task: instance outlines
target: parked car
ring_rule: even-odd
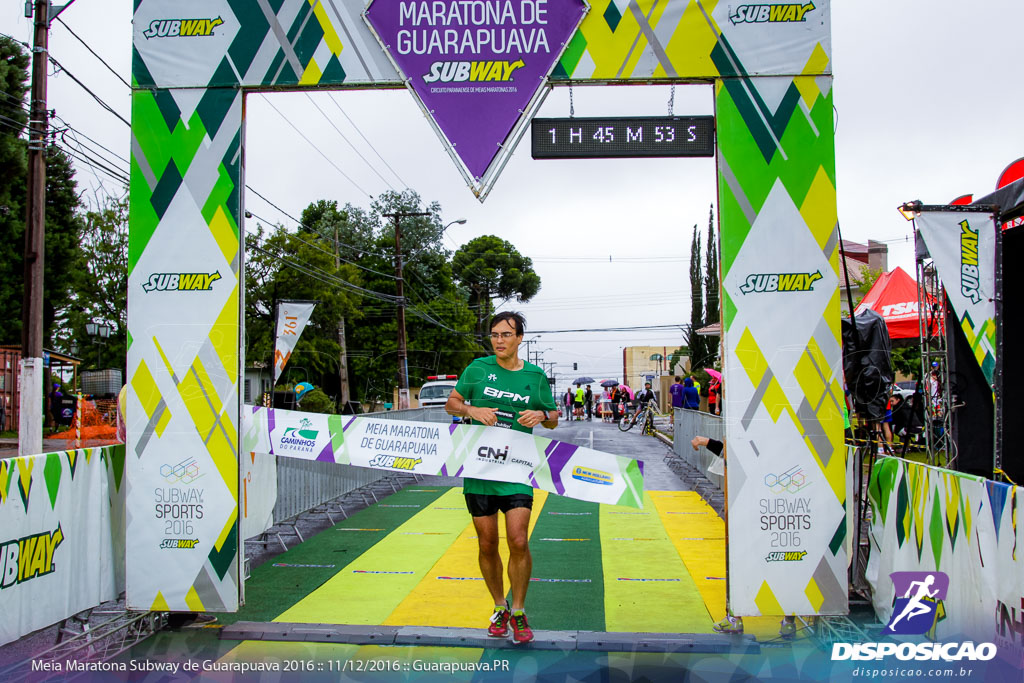
[[[452,390],[456,386],[458,375],[443,375],[441,376],[429,376],[419,391],[417,398],[421,407],[440,406],[444,406]]]

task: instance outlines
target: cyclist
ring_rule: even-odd
[[[652,386],[650,382],[646,382],[643,390],[639,392],[635,395],[635,399],[639,404],[639,410],[641,414],[645,411],[648,405],[652,401],[656,401],[656,397],[651,387]],[[649,426],[653,427],[653,423]]]

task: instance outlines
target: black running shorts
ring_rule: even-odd
[[[496,514],[499,510],[504,513],[514,508],[524,508],[532,510],[533,496],[525,494],[516,494],[503,496],[499,495],[493,495],[466,493],[465,497],[468,510],[473,517],[486,517]]]

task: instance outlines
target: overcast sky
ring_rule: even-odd
[[[689,322],[688,259],[692,225],[706,229],[709,206],[717,200],[713,159],[533,161],[525,138],[483,205],[474,197],[406,91],[342,91],[311,96],[369,163],[362,160],[302,92],[249,96],[247,104],[247,182],[295,217],[310,202],[324,197],[367,207],[373,195],[407,186],[442,205],[445,222],[465,217],[468,223],[448,228],[446,246],[453,249],[479,234],[499,234],[532,258],[542,281],[542,290],[530,304],[510,306],[525,312],[531,330],[674,324]],[[1001,169],[1024,154],[1024,96],[1013,73],[1024,13],[1022,0],[990,0],[976,4],[939,0],[833,2],[832,7],[833,64],[836,117],[838,210],[844,238],[864,242],[871,238],[889,243],[889,264],[914,272],[909,226],[895,208],[908,199],[941,204],[967,192],[979,197],[993,190]],[[578,373],[600,378],[621,375],[622,346],[644,344],[677,346],[681,338],[663,332],[543,334],[537,345],[546,361],[558,362],[559,387]],[[60,17],[126,80],[130,80],[131,3],[78,0]],[[129,152],[129,129],[100,106],[65,74],[50,71],[49,105],[72,126],[127,159]],[[130,112],[129,90],[56,21],[51,32],[51,54],[127,120]],[[670,87],[590,87],[572,89],[576,116],[667,114]],[[677,86],[673,111],[680,115],[713,113],[711,86]],[[32,30],[20,0],[6,0],[0,7],[0,31],[29,42]],[[81,165],[78,178],[83,191],[121,193],[117,183]],[[547,97],[541,116],[569,116],[569,89],[559,87]],[[250,193],[245,206],[259,216],[294,227],[290,220]],[[269,106],[270,101],[352,180],[346,179]]]

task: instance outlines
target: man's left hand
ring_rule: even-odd
[[[519,413],[518,423],[527,428],[533,428],[547,419],[546,415],[544,411],[536,410],[524,410]]]

